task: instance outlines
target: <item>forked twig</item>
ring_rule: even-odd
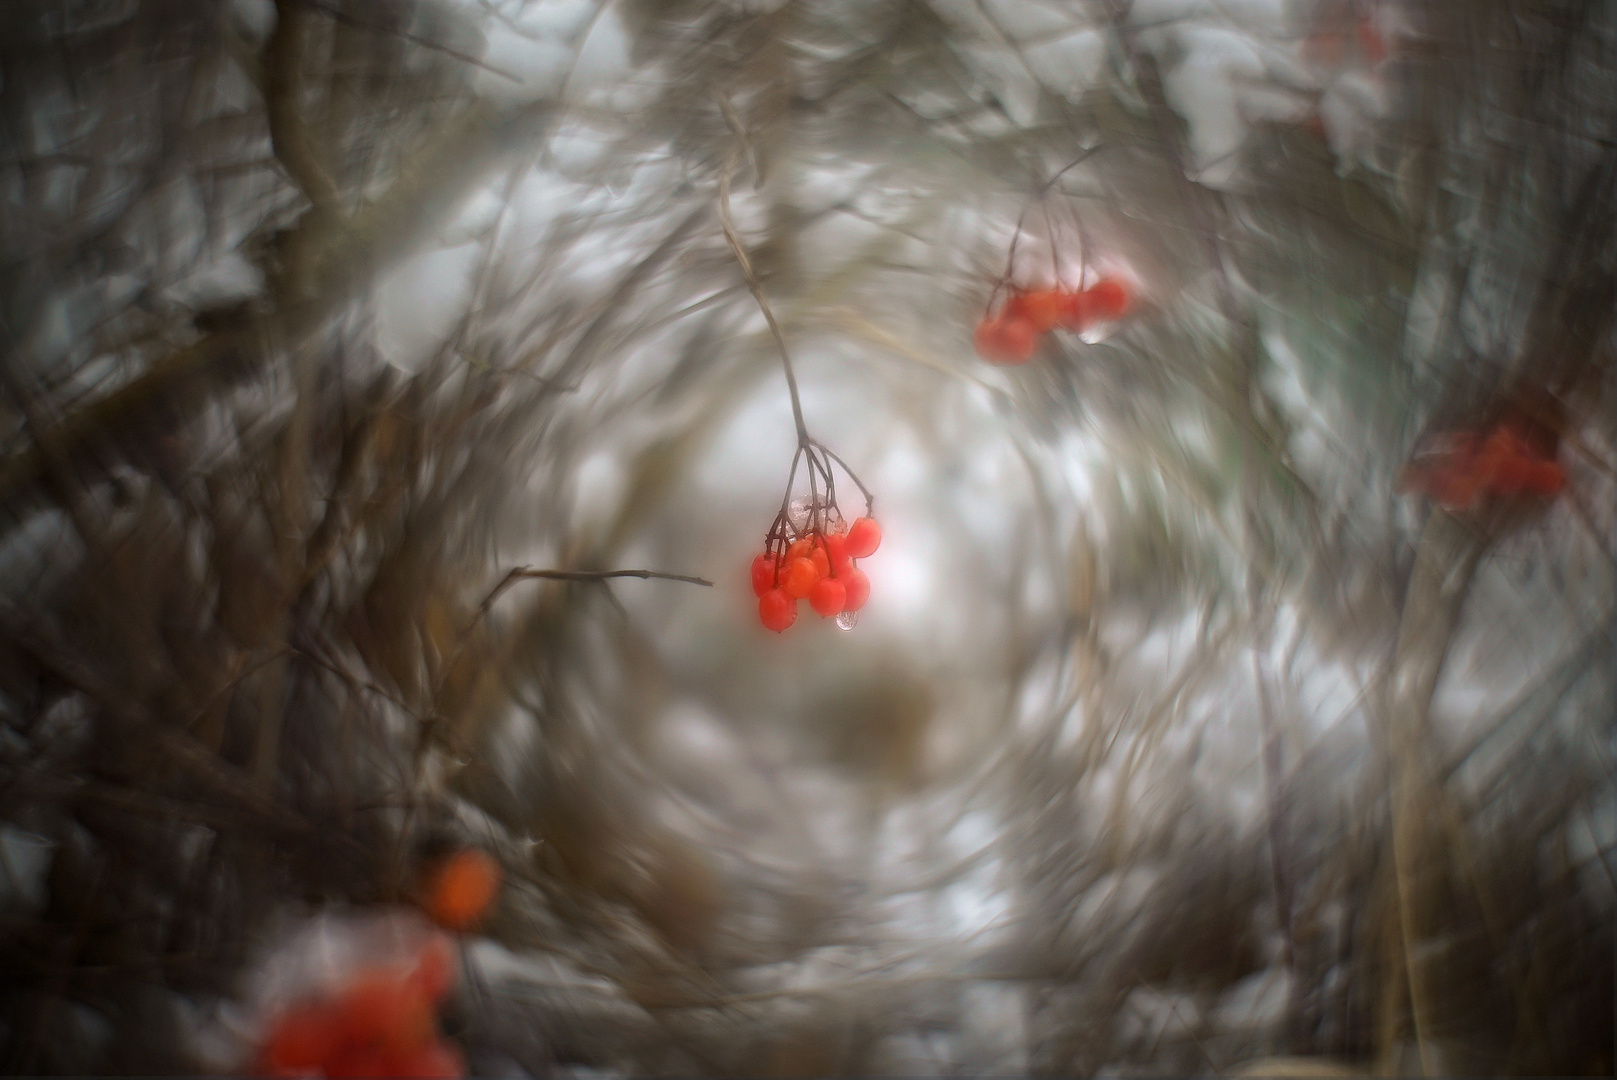
[[[496,600],[508,589],[518,581],[532,579],[571,581],[601,581],[617,578],[654,579],[675,581],[712,588],[713,582],[699,577],[647,570],[578,571],[547,570],[525,567],[518,567],[511,570],[480,604],[474,622],[486,614]]]

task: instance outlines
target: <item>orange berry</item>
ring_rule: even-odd
[[[871,518],[863,517],[856,520],[850,528],[847,540],[847,554],[854,559],[866,558],[876,551],[881,541],[881,531],[879,525]]]
[[[788,628],[796,619],[797,611],[795,602],[786,595],[782,589],[776,588],[764,593],[759,602],[759,615],[761,623],[765,628],[779,633]]]
[[[844,608],[846,600],[846,588],[845,583],[835,578],[827,577],[817,581],[809,597],[811,608],[822,617],[831,617],[840,613]]]
[[[845,589],[845,597],[842,610],[848,612],[856,612],[862,608],[868,599],[870,591],[870,585],[867,575],[862,571],[850,566],[846,574],[839,574]]]
[[[752,586],[756,595],[761,596],[770,589],[775,587],[776,558],[771,554],[766,552],[755,557],[751,569]]]
[[[789,560],[782,574],[781,589],[789,599],[796,600],[806,597],[818,578],[815,566],[810,559],[801,557]]]
[[[457,853],[440,863],[427,884],[427,912],[434,921],[445,928],[457,931],[469,930],[479,922],[498,892],[501,875],[499,864],[486,853],[476,849],[468,849]]]
[[[805,535],[792,542],[787,549],[786,556],[786,562],[799,558],[809,558],[813,547],[811,536]]]

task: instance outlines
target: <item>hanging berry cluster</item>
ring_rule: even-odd
[[[873,496],[842,459],[808,435],[790,352],[783,331],[768,302],[734,226],[729,205],[729,180],[741,154],[738,146],[720,177],[719,206],[724,233],[778,348],[790,400],[797,441],[781,507],[765,537],[764,550],[753,560],[751,575],[761,624],[772,631],[783,632],[796,621],[798,601],[807,599],[815,612],[826,618],[835,617],[840,628],[851,629],[870,593],[870,583],[855,561],[873,554],[881,540],[880,528],[871,516]],[[865,500],[865,515],[847,525],[837,503],[833,462],[859,489]],[[791,496],[800,463],[806,463],[808,499],[794,501]]]
[[[1565,471],[1557,459],[1553,443],[1536,446],[1523,430],[1510,421],[1501,421],[1485,433],[1458,431],[1438,436],[1404,468],[1397,490],[1422,493],[1452,513],[1477,511],[1489,498],[1545,498],[1557,494],[1565,484]]]
[[[985,313],[975,331],[974,342],[978,355],[990,363],[1012,365],[1024,363],[1034,354],[1043,335],[1057,328],[1081,333],[1095,325],[1116,320],[1127,312],[1132,301],[1128,287],[1118,278],[1106,277],[1087,289],[1069,290],[1059,288],[1022,290],[1014,289],[997,313]]]
[[[751,568],[752,587],[759,600],[758,617],[765,628],[782,633],[796,621],[799,600],[807,600],[812,610],[823,618],[835,617],[842,629],[851,629],[870,594],[870,582],[856,562],[876,552],[881,540],[880,527],[870,514],[872,501],[869,493],[840,459],[812,440],[803,440],[794,458],[782,507],[765,536],[764,550],[754,558]],[[833,459],[859,487],[866,500],[866,514],[848,525],[836,501],[834,475],[830,466]],[[791,490],[799,462],[806,460],[811,492],[807,499],[791,500]]]

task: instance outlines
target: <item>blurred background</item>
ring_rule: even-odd
[[[463,973],[440,1018],[473,1075],[798,1074],[1609,1074],[1614,1066],[1613,305],[1617,268],[1617,8],[1603,0],[11,0],[0,17],[0,1068],[13,1074],[241,1072],[306,967],[409,908],[433,851],[476,846],[499,860],[504,884],[481,927],[458,938]],[[726,218],[791,352],[805,426],[869,488],[884,543],[863,565],[872,596],[851,630],[808,612],[780,636],[761,627],[747,570],[782,502],[797,437],[780,351],[726,234]],[[971,345],[997,285],[1076,289],[1105,275],[1127,282],[1133,306],[1109,325],[1046,334],[1026,365],[987,365]],[[1466,448],[1509,430],[1555,484],[1509,487]],[[641,569],[713,582],[591,577]],[[864,507],[838,474],[844,513]]]

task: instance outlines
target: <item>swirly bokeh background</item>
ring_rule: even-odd
[[[502,866],[496,905],[460,942],[462,975],[439,1020],[474,1075],[810,1074],[1608,1074],[1613,1066],[1613,340],[1617,15],[1609,1],[777,0],[14,0],[0,9],[0,339],[5,347],[0,416],[0,1062],[12,1074],[248,1071],[277,1010],[409,920],[431,852],[474,845]],[[850,630],[804,611],[782,635],[760,627],[747,570],[783,500],[797,438],[788,370],[808,434],[838,455],[841,509],[881,523],[868,603]],[[972,333],[1012,288],[1072,288],[1120,280],[1132,302],[1121,319],[1045,335],[1025,365],[985,364]],[[1505,431],[1554,483],[1509,487],[1464,452]]]

